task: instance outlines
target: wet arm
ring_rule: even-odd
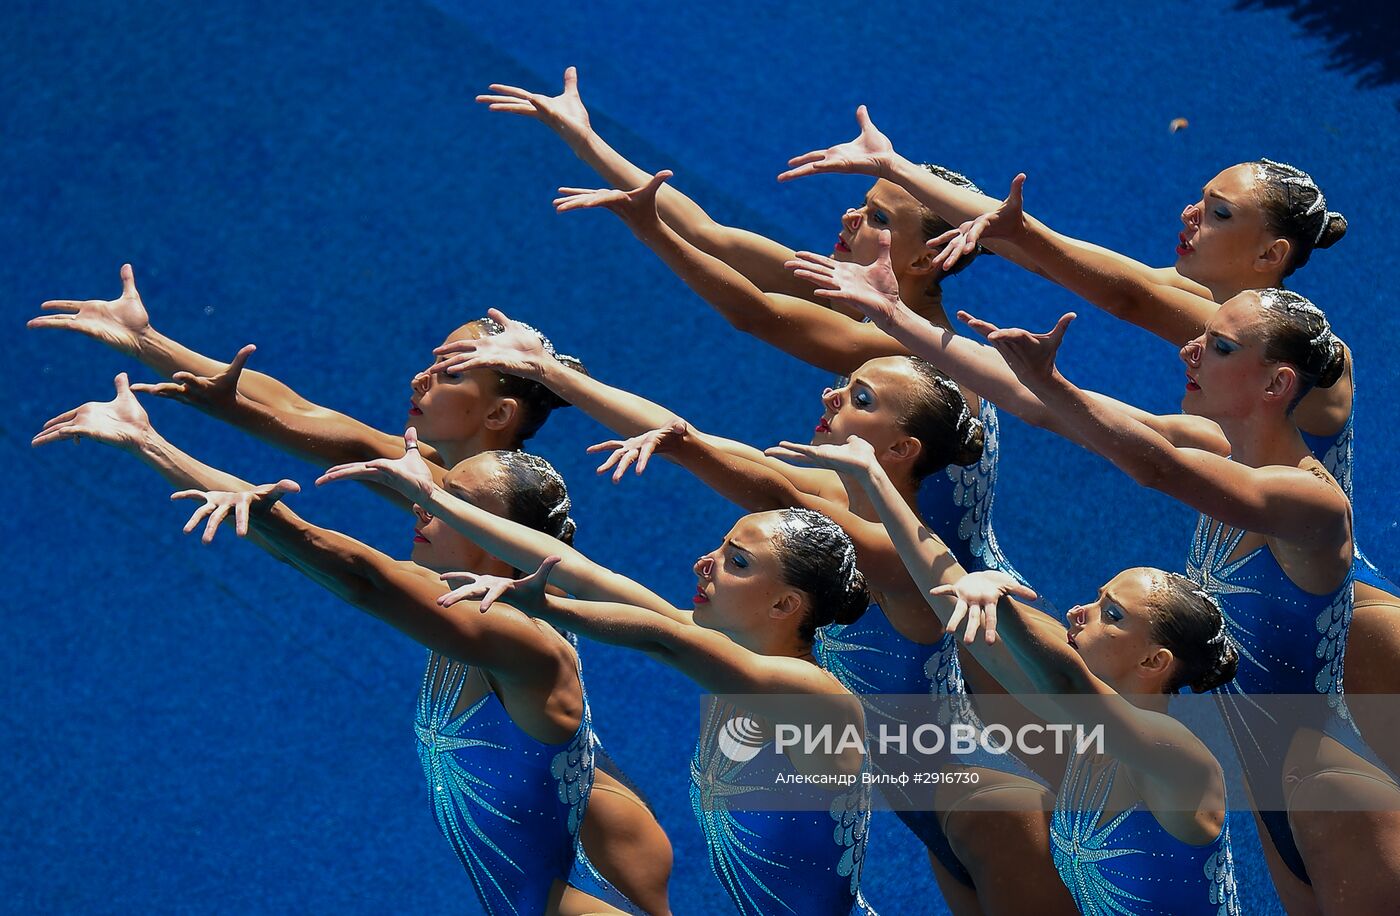
[[[1040,392],[1041,399],[1061,416],[1076,439],[1117,466],[1141,485],[1158,490],[1229,526],[1304,543],[1339,543],[1348,536],[1345,497],[1318,477],[1297,468],[1273,466],[1253,468],[1206,449],[1178,446],[1147,424],[1116,407],[1113,402],[1095,398],[1077,388],[1056,370]]]
[[[802,361],[833,373],[849,375],[860,365],[873,358],[906,352],[902,345],[871,324],[860,322],[805,298],[765,292],[723,260],[697,248],[665,221],[657,220],[632,226],[634,233],[696,293],[724,317],[737,330],[760,339]]]
[[[1065,286],[1104,310],[1178,345],[1198,335],[1215,308],[1204,287],[1180,276],[1175,270],[1154,268],[1100,246],[1059,234],[1033,217],[1026,216],[1027,230],[1052,241],[1064,257],[1047,261],[1041,245],[1020,238],[987,240],[986,247],[1016,264]],[[902,186],[942,219],[955,227],[996,208],[1001,201],[953,184],[895,153],[886,168],[885,178]],[[1084,271],[1098,272],[1103,278],[1093,282],[1077,275]]]
[[[794,255],[790,248],[761,235],[717,222],[693,200],[668,184],[657,195],[658,212],[667,225],[693,246],[725,262],[762,289],[802,297],[811,295],[811,286],[793,276],[783,265]],[[577,156],[614,187],[624,190],[644,185],[652,175],[629,161],[603,140],[594,130],[580,136],[566,134],[565,139]]]
[[[676,610],[644,586],[593,561],[571,546],[545,533],[493,514],[466,500],[458,498],[438,485],[419,501],[421,505],[494,556],[503,560],[516,569],[527,570],[537,568],[546,557],[557,556],[562,560],[554,569],[552,581],[571,593],[590,600],[617,601],[646,608],[656,613],[671,614]]]

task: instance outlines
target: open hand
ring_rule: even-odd
[[[250,510],[268,511],[286,494],[299,492],[300,487],[294,480],[283,479],[275,483],[258,486],[251,490],[236,492],[226,491],[190,489],[173,493],[171,499],[201,498],[205,503],[194,512],[182,531],[190,534],[206,516],[208,520],[201,539],[204,544],[212,542],[218,528],[232,510],[235,515],[236,534],[241,537],[247,535]]]
[[[882,329],[889,326],[903,304],[890,256],[890,231],[881,229],[878,241],[878,253],[875,261],[869,265],[856,264],[805,251],[799,252],[784,265],[798,277],[814,284],[816,296],[855,307]]]
[[[687,422],[679,419],[668,426],[655,429],[624,440],[610,440],[590,446],[586,451],[592,453],[611,449],[614,453],[596,470],[600,474],[617,465],[611,479],[615,483],[620,482],[627,469],[635,463],[635,473],[639,475],[644,472],[652,454],[657,453],[665,454],[675,450],[684,442],[690,431]]]
[[[223,370],[212,376],[207,377],[184,371],[175,372],[169,382],[151,384],[147,383],[138,383],[131,386],[134,392],[147,393],[179,401],[203,410],[232,406],[236,400],[239,379],[248,359],[256,349],[256,345],[248,344],[241,349]]]
[[[974,317],[965,311],[959,311],[958,317],[985,338],[1003,357],[1008,365],[1027,388],[1036,391],[1052,380],[1056,372],[1055,359],[1060,345],[1070,324],[1076,317],[1075,313],[1065,313],[1048,333],[1037,334],[1018,328],[999,328],[991,323]]]
[[[89,402],[50,419],[32,440],[32,445],[36,447],[61,439],[79,440],[85,438],[121,448],[132,448],[140,444],[143,438],[153,432],[148,416],[132,392],[126,373],[120,373],[114,379],[116,398],[106,402]]]
[[[1039,597],[1032,589],[1003,572],[989,570],[966,575],[956,583],[941,585],[929,590],[932,596],[950,596],[956,598],[956,607],[946,626],[946,632],[954,633],[966,617],[966,626],[963,639],[966,644],[973,644],[980,629],[988,646],[996,642],[996,618],[998,601],[1005,596],[1016,596],[1032,602]]]
[[[555,360],[553,354],[538,331],[521,322],[514,321],[495,308],[488,310],[488,316],[503,328],[500,333],[450,341],[434,350],[437,360],[429,369],[429,373],[460,373],[479,368],[485,368],[538,381],[542,377],[547,362]]]
[[[947,273],[961,258],[975,251],[981,241],[1002,238],[1014,238],[1025,229],[1022,190],[1026,177],[1023,172],[1014,178],[1007,198],[1000,203],[998,207],[936,237],[926,243],[930,250],[942,252],[932,262]]]
[[[561,196],[553,201],[557,212],[563,213],[571,210],[602,207],[611,210],[632,227],[653,224],[659,221],[656,208],[656,196],[662,184],[674,174],[669,170],[661,170],[652,176],[645,185],[629,190],[572,188],[562,187],[557,190]]]
[[[524,115],[543,122],[567,140],[577,140],[592,133],[588,112],[581,100],[577,86],[577,67],[569,66],[563,75],[563,90],[560,95],[552,97],[530,92],[518,87],[502,84],[490,84],[490,93],[476,96],[476,101],[488,105],[490,110]]]
[[[889,139],[876,128],[869,116],[865,104],[856,109],[856,118],[861,130],[855,139],[823,150],[816,150],[789,160],[790,169],[778,175],[778,181],[786,181],[809,175],[823,173],[862,174],[880,176],[895,154]]]
[[[340,480],[361,480],[384,484],[412,500],[419,500],[430,496],[435,482],[428,463],[421,456],[415,428],[410,426],[404,433],[405,452],[402,457],[395,459],[380,458],[365,462],[352,462],[330,468],[314,482],[318,486]]]
[[[449,607],[462,600],[479,599],[479,610],[484,613],[498,600],[504,600],[514,607],[533,616],[545,606],[546,588],[551,571],[562,559],[557,556],[550,556],[543,559],[538,569],[533,573],[520,579],[514,579],[463,572],[450,572],[442,575],[441,579],[450,586],[456,581],[463,583],[438,598],[437,602],[440,606]]]
[[[852,435],[842,444],[806,444],[784,441],[777,446],[766,449],[765,454],[771,457],[843,473],[860,473],[868,471],[878,463],[872,446],[861,437]]]
[[[139,348],[142,335],[150,330],[149,318],[136,287],[131,264],[124,264],[120,272],[123,285],[122,295],[113,300],[50,300],[41,304],[41,309],[48,314],[33,318],[26,323],[28,328],[54,328],[71,330],[85,334],[127,355],[135,355]]]

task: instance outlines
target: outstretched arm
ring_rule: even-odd
[[[343,599],[397,627],[426,646],[454,658],[495,669],[502,659],[511,658],[511,671],[499,671],[506,679],[531,670],[530,662],[550,663],[549,644],[530,621],[516,613],[488,621],[478,614],[451,613],[437,605],[435,599],[446,590],[429,571],[397,561],[345,535],[311,525],[277,502],[283,494],[297,490],[291,480],[256,488],[230,474],[201,463],[165,440],[152,426],[122,374],[116,377],[117,396],[111,402],[91,402],[53,418],[33,441],[36,446],[63,439],[96,441],[130,452],[183,491],[178,497],[210,494],[186,527],[187,532],[206,519],[204,539],[207,544],[222,521],[232,514],[241,533],[250,528],[253,542]],[[533,682],[538,674],[520,674]]]
[[[954,600],[934,596],[943,585],[960,580],[966,573],[940,538],[928,530],[903,498],[878,462],[869,442],[852,435],[845,444],[807,445],[785,442],[768,451],[774,454],[836,470],[854,480],[869,496],[900,564],[921,598],[934,612],[942,624],[951,632],[961,623],[961,615],[956,615]],[[979,659],[992,677],[1009,693],[1023,693],[1030,689],[1029,682],[1002,647],[988,646],[988,659]],[[974,621],[969,621],[968,637],[972,637]]]
[[[1206,289],[1179,276],[1175,270],[1157,270],[1104,248],[1068,238],[1023,213],[1024,173],[1014,179],[1005,201],[986,200],[982,210],[964,218],[959,227],[929,242],[930,247],[945,248],[936,262],[947,268],[980,243],[995,247],[998,243],[1013,246],[1019,263],[1043,275],[1109,313],[1140,326],[1178,346],[1199,335],[1218,307]]]
[[[889,232],[884,230],[879,238],[880,252],[875,262],[867,266],[839,262],[817,254],[802,251],[789,266],[818,285],[817,294],[853,306],[915,354],[930,362],[953,379],[1028,423],[1049,430],[1084,445],[1058,414],[1050,409],[1018,377],[995,347],[959,336],[948,329],[938,328],[913,312],[901,300],[889,258]],[[1178,445],[1188,445],[1224,452],[1229,448],[1216,423],[1201,418],[1176,415],[1159,417],[1098,393],[1088,393],[1092,399],[1134,416]],[[960,310],[958,317],[978,332],[987,333],[995,327]],[[1067,327],[1071,314],[1041,338],[1059,340]]]
[[[312,403],[273,377],[243,368],[255,348],[249,345],[227,364],[195,352],[153,328],[129,265],[122,265],[123,294],[115,300],[55,300],[43,303],[45,314],[28,322],[30,328],[53,328],[80,332],[140,361],[173,382],[136,389],[181,400],[296,455],[322,464],[396,456],[399,438],[378,431],[350,417]]]
[[[810,288],[783,270],[782,264],[793,254],[789,248],[762,235],[716,222],[693,200],[669,185],[659,193],[657,204],[662,217],[672,229],[696,247],[726,262],[762,289],[800,297],[810,296]],[[540,121],[556,132],[579,158],[616,189],[634,188],[646,183],[651,175],[626,159],[599,136],[593,128],[578,91],[576,67],[565,70],[562,94],[552,97],[503,84],[492,84],[490,93],[477,96],[477,101],[488,105],[490,110],[518,114]]]
[[[555,595],[546,590],[560,557],[547,557],[533,574],[514,581],[485,576],[463,589],[481,596],[480,608],[484,611],[494,609],[502,602],[588,639],[643,651],[681,671],[710,692],[733,694],[799,693],[838,694],[843,692],[819,667],[799,659],[755,654],[721,633],[694,624],[690,614],[674,607],[671,614],[658,614],[654,610],[618,602],[589,601]]]
[[[689,242],[658,216],[659,193],[672,173],[661,171],[633,190],[559,189],[563,196],[554,202],[558,211],[600,207],[613,211],[688,287],[718,311],[735,329],[758,338],[806,363],[834,373],[848,375],[869,359],[907,351],[879,328],[818,305],[809,299],[764,292],[739,271]]]
[[[246,514],[260,546],[350,604],[390,624],[433,651],[467,663],[488,668],[505,679],[534,686],[553,683],[552,671],[560,662],[556,647],[524,614],[508,612],[488,618],[466,606],[450,611],[437,600],[446,592],[437,575],[422,567],[396,560],[341,533],[310,524],[279,501],[286,488],[281,483],[241,493],[189,490],[175,494],[175,498],[203,498],[205,502],[185,527],[188,532],[207,515],[210,519],[204,540],[207,544],[231,504],[238,504]]]
[[[481,548],[519,570],[534,569],[548,556],[562,558],[554,574],[554,582],[570,592],[589,599],[623,601],[666,614],[674,610],[668,603],[637,582],[603,567],[569,545],[545,533],[494,514],[449,491],[450,484],[435,481],[429,465],[420,456],[415,430],[411,426],[404,436],[404,456],[396,460],[381,459],[331,468],[315,482],[319,485],[340,480],[372,481],[393,489],[405,498],[418,504],[478,544]]]
[[[1013,595],[1034,599],[1034,593],[1003,572],[978,572],[934,589],[934,593],[957,601],[958,613],[967,610],[971,629],[984,625],[989,640],[999,636],[994,645],[974,638],[968,645],[973,653],[994,675],[1010,661],[1030,684],[1025,698],[1048,719],[1102,728],[1104,751],[1152,780],[1154,810],[1193,812],[1205,806],[1223,808],[1223,773],[1209,749],[1184,725],[1168,715],[1137,707],[1090,671],[1080,654],[1069,644],[1065,628],[1038,611],[1014,599]],[[1004,644],[1005,651],[996,651],[996,644]]]
[[[1179,345],[1198,334],[1215,307],[1204,287],[1179,275],[1174,269],[1157,269],[1107,249],[1057,233],[1028,216],[1025,223],[1055,240],[1056,244],[1121,279],[1125,285],[1100,299],[1080,292],[1097,306]],[[778,177],[783,180],[824,173],[868,174],[900,185],[934,213],[953,226],[971,222],[998,208],[999,200],[949,181],[898,154],[886,136],[875,127],[864,106],[858,107],[856,116],[861,131],[854,140],[823,150],[816,150],[790,160],[790,169]],[[1067,281],[1017,237],[991,233],[970,240],[960,239],[959,256],[971,252],[980,241],[994,252],[1023,267],[1067,286]],[[1147,292],[1153,288],[1162,295],[1155,299]],[[1189,293],[1188,297],[1175,297],[1170,291]],[[945,265],[951,268],[956,256]]]
[[[1112,462],[1140,484],[1160,491],[1226,525],[1317,547],[1349,546],[1350,537],[1349,510],[1344,493],[1321,477],[1301,468],[1273,465],[1256,468],[1202,448],[1177,446],[1155,429],[1110,402],[1086,394],[1058,372],[1054,357],[1072,314],[1062,318],[1057,333],[1038,335],[1019,329],[999,329],[987,324],[988,336],[1018,376],[1067,427],[1074,439]]]
[[[493,308],[488,314],[504,328],[502,333],[479,339],[454,341],[437,349],[440,361],[431,368],[435,372],[461,372],[476,368],[488,368],[537,381],[618,435],[632,438],[654,429],[667,428],[679,419],[672,411],[625,390],[613,387],[568,367],[548,356],[536,335]],[[801,469],[776,467],[782,463],[772,462],[773,469],[789,473],[791,481],[803,492],[831,496],[841,489],[833,475]],[[738,457],[761,463],[769,463],[760,450],[736,441],[701,433],[692,433],[716,448]]]

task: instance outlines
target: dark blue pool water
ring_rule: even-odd
[[[1316,257],[1294,285],[1328,310],[1359,366],[1357,531],[1381,566],[1398,569],[1395,326],[1389,314],[1399,141],[1394,85],[1363,88],[1281,10],[1012,2],[979,8],[711,3],[683,8],[610,2],[553,6],[526,1],[490,8],[459,2],[389,5],[231,3],[7,4],[3,24],[0,283],[11,340],[0,401],[8,510],[0,518],[11,585],[0,665],[6,676],[0,851],[9,910],[475,912],[473,893],[430,816],[409,726],[423,651],[242,543],[186,540],[164,484],[129,459],[89,444],[30,451],[27,440],[51,414],[109,393],[113,373],[137,368],[84,339],[20,329],[44,298],[115,296],[118,265],[131,260],[157,326],[214,356],[257,342],[256,364],[316,399],[390,430],[401,428],[408,379],[449,329],[495,305],[542,328],[600,376],[680,410],[698,425],[764,445],[808,430],[825,377],[727,329],[604,213],[553,214],[554,187],[594,181],[541,126],[478,109],[470,98],[492,80],[552,89],[566,63],[579,65],[596,127],[647,168],[665,168],[716,216],[821,251],[865,182],[833,177],[780,186],[771,180],[789,156],[848,137],[861,101],[906,154],[952,165],[998,193],[1017,170],[1029,171],[1028,206],[1060,228],[1156,263],[1171,263],[1179,210],[1220,167],[1264,154],[1308,167],[1351,223],[1346,240]],[[1093,457],[1008,419],[1004,426],[998,533],[1018,566],[1052,599],[1073,602],[1126,565],[1180,566],[1192,521],[1187,510],[1137,488]],[[595,479],[582,447],[603,437],[600,428],[565,410],[536,440],[572,485],[583,550],[680,602],[691,592],[691,560],[714,545],[739,513],[668,465],[616,489]],[[649,794],[677,849],[672,901],[680,914],[725,910],[686,804],[686,761],[698,720],[694,687],[641,657],[591,645],[585,654],[596,717],[612,751]],[[1174,408],[1181,377],[1173,350],[1083,308],[1061,361],[1071,378],[1159,411]],[[948,301],[1000,322],[1046,327],[1075,300],[1013,267],[989,259],[948,284]],[[314,478],[315,471],[174,404],[152,404],[152,417],[175,443],[248,479]],[[884,913],[940,912],[920,846],[887,815],[878,820],[867,861],[866,893]],[[406,556],[410,525],[384,503],[344,485],[295,499],[304,515]],[[1250,829],[1234,830],[1251,913],[1274,908]]]

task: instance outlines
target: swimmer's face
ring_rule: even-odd
[[[831,256],[834,260],[865,264],[872,264],[878,256],[878,241],[881,230],[889,230],[891,234],[891,259],[896,275],[902,277],[912,272],[933,273],[932,254],[925,246],[927,239],[923,227],[923,207],[910,193],[896,185],[880,178],[867,193],[860,207],[849,209],[842,219],[842,227]]]
[[[1180,354],[1186,369],[1187,381],[1182,403],[1182,411],[1222,422],[1249,417],[1266,397],[1291,399],[1291,392],[1283,391],[1280,386],[1297,384],[1296,373],[1289,367],[1281,373],[1281,365],[1265,358],[1265,341],[1261,319],[1263,307],[1256,292],[1248,290],[1228,300],[1212,317],[1203,333],[1181,349]]]
[[[1151,596],[1157,585],[1153,570],[1142,568],[1124,570],[1102,587],[1093,603],[1074,607],[1066,613],[1068,642],[1080,655],[1092,673],[1122,693],[1142,692],[1144,683],[1163,688],[1174,661],[1169,651],[1156,642],[1153,632]]]
[[[437,572],[462,571],[503,575],[510,570],[470,539],[421,507],[414,506],[416,520],[411,561]],[[459,463],[449,472],[444,481],[444,488],[454,495],[496,515],[507,517],[507,507],[493,485],[499,466],[491,454],[480,454]]]
[[[698,559],[694,566],[698,582],[693,606],[695,623],[731,635],[750,634],[775,625],[774,621],[784,621],[784,625],[796,625],[790,617],[801,610],[801,597],[797,591],[783,582],[781,567],[773,541],[780,519],[778,511],[748,515],[736,523],[719,547]]]
[[[919,440],[909,435],[902,426],[908,410],[907,392],[911,386],[925,384],[906,358],[891,356],[870,360],[857,369],[846,386],[839,389],[827,389],[822,397],[823,413],[816,426],[811,440],[812,444],[841,444],[854,434],[870,443],[881,466],[890,471],[900,464],[913,462],[922,447]]]
[[[501,405],[504,400],[497,394],[499,385],[497,374],[490,369],[475,369],[462,373],[441,373],[421,372],[412,380],[412,393],[406,426],[415,426],[420,440],[437,448],[474,439],[485,427],[501,421]],[[458,328],[447,337],[446,342],[463,339],[477,339],[485,333],[477,325],[470,323]]]
[[[1184,227],[1179,237],[1176,268],[1180,274],[1204,285],[1258,288],[1277,286],[1282,276],[1282,263],[1265,255],[1279,238],[1267,225],[1264,212],[1258,203],[1257,179],[1252,165],[1240,164],[1219,173],[1203,188],[1201,199],[1185,208],[1180,216]]]

